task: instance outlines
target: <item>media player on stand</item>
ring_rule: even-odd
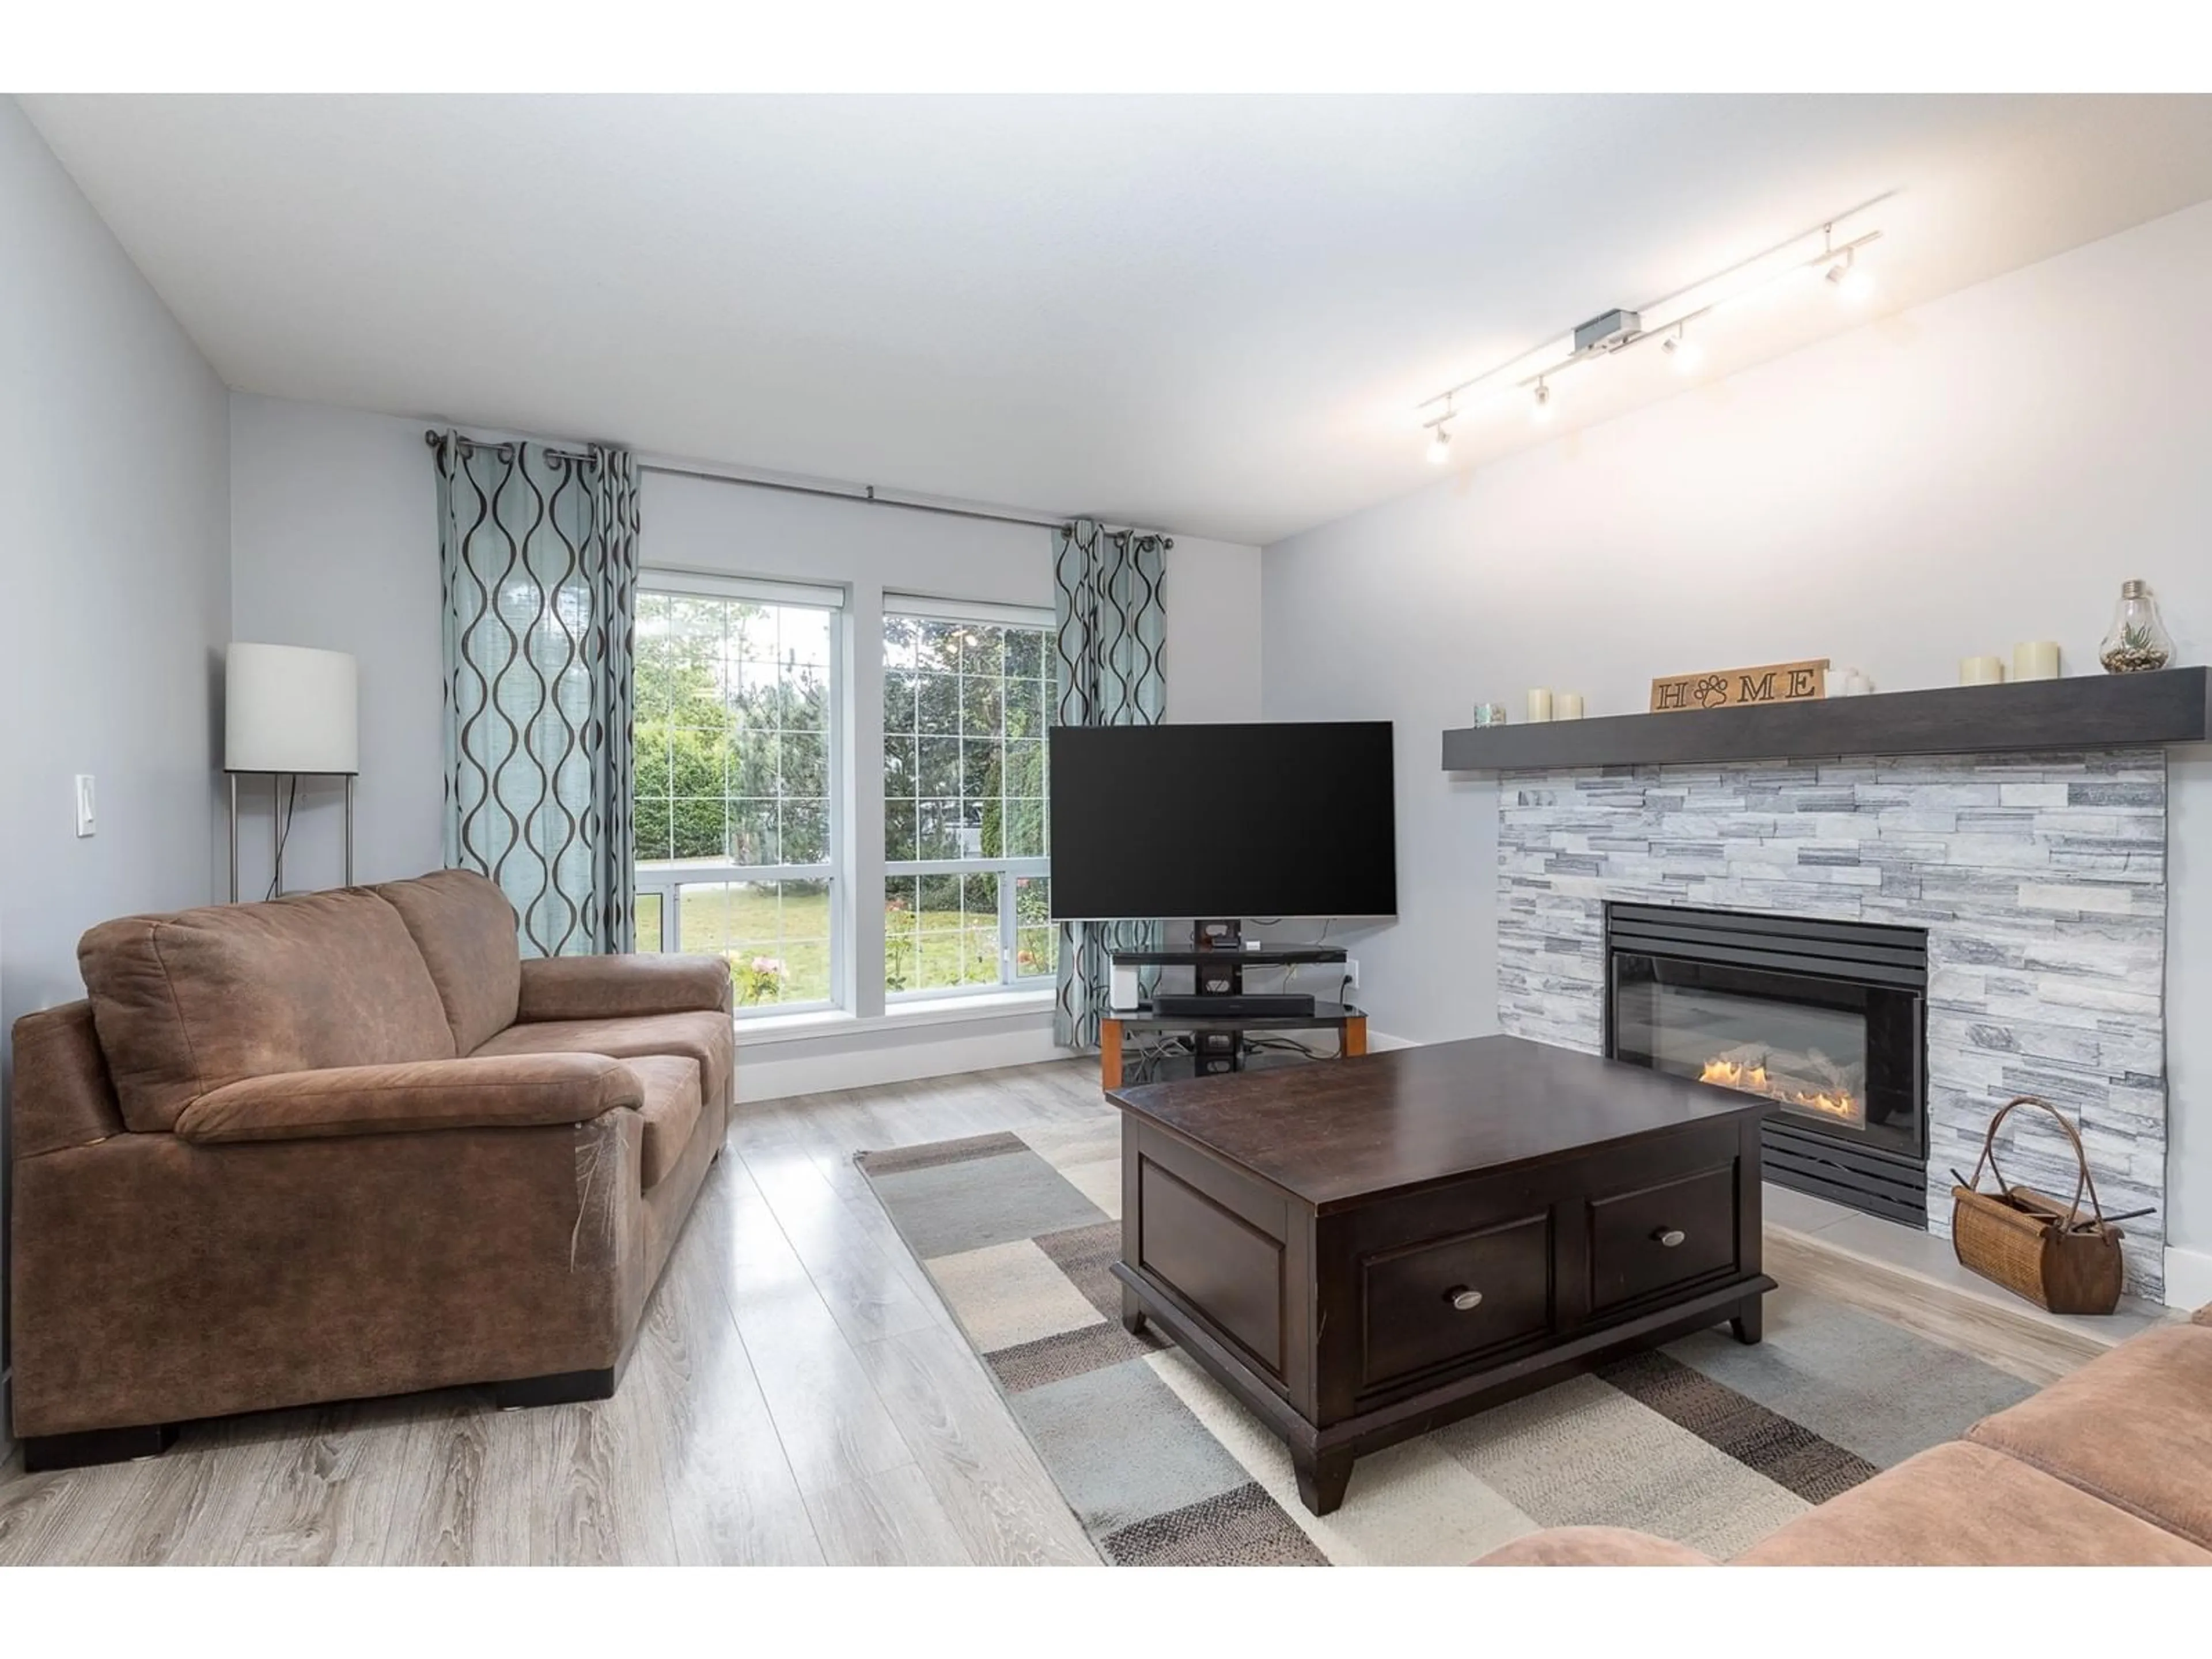
[[[1168,994],[1153,996],[1152,1011],[1159,1017],[1192,1017],[1208,1019],[1243,1018],[1272,1018],[1312,1016],[1316,1011],[1316,997],[1304,994]]]
[[[1177,1038],[1175,1074],[1208,1075],[1245,1072],[1261,1063],[1303,1069],[1279,1050],[1306,1047],[1287,1034],[1304,1031],[1335,1034],[1336,1054],[1306,1052],[1305,1059],[1327,1062],[1364,1056],[1367,1053],[1366,1016],[1357,1008],[1317,999],[1312,1014],[1273,1017],[1237,1015],[1225,1018],[1159,1014],[1149,1010],[1135,1014],[1109,1013],[1101,1018],[1099,1042],[1101,1085],[1110,1091],[1126,1083],[1163,1080],[1168,1074],[1153,1063],[1164,1058],[1158,1038]],[[1124,1054],[1132,1058],[1125,1074]]]

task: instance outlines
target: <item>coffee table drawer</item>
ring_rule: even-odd
[[[1593,1311],[1601,1311],[1666,1288],[1735,1266],[1737,1165],[1732,1162],[1649,1186],[1593,1199],[1589,1205]]]
[[[1363,1336],[1362,1387],[1370,1389],[1423,1370],[1546,1332],[1552,1323],[1551,1228],[1548,1211],[1489,1225],[1470,1232],[1367,1256],[1362,1262]]]

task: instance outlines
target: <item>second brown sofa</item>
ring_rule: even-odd
[[[78,952],[88,997],[16,1022],[12,1223],[13,1427],[32,1470],[158,1451],[180,1420],[478,1382],[514,1405],[611,1394],[647,1297],[726,1132],[734,1060],[728,965],[714,956],[520,958],[514,909],[492,882],[447,871],[412,881],[107,922],[87,933]]]
[[[2212,1306],[2186,1325],[2162,1326],[2132,1338],[2020,1403],[1972,1425],[1962,1438],[1928,1449],[1799,1516],[1733,1559],[1738,1565],[2212,1565]],[[1624,1528],[1561,1528],[1525,1535],[1483,1558],[1479,1565],[1710,1565],[1707,1557],[1686,1546]]]

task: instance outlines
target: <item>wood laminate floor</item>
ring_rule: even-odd
[[[618,1395],[603,1402],[501,1413],[467,1389],[190,1425],[167,1455],[136,1463],[27,1476],[17,1456],[0,1474],[0,1563],[1086,1564],[1098,1559],[974,1356],[850,1163],[852,1152],[1094,1116],[1102,1110],[1095,1064],[1063,1062],[741,1107],[724,1158],[710,1174],[653,1301]]]
[[[653,1299],[617,1396],[603,1402],[502,1413],[470,1389],[188,1425],[163,1457],[131,1464],[27,1476],[17,1456],[0,1470],[0,1564],[1097,1564],[1098,1559],[975,1357],[851,1163],[853,1152],[1100,1116],[1096,1062],[1068,1061],[743,1106]],[[2142,1309],[2093,1330],[1991,1301],[1977,1285],[1948,1282],[1932,1241],[1894,1228],[1845,1238],[1863,1221],[1769,1187],[1769,1268],[2040,1382],[2165,1315]]]

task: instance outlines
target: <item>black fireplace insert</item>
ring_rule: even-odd
[[[1924,1020],[1928,944],[1925,930],[1787,916],[1613,902],[1607,907],[1607,988],[1605,1028],[1607,1051],[1613,1059],[1765,1097],[1778,1108],[1763,1131],[1765,1173],[1769,1180],[1915,1226],[1925,1227],[1927,1154]]]

